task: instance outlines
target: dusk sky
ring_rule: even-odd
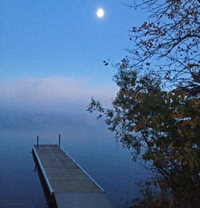
[[[0,26],[1,30],[0,41],[0,77],[1,83],[0,98],[5,104],[23,102],[26,106],[29,99],[29,105],[39,100],[43,102],[47,99],[53,100],[58,99],[72,99],[76,100],[84,96],[85,102],[89,103],[90,98],[93,96],[98,99],[98,93],[107,99],[115,96],[116,89],[115,84],[112,79],[117,70],[111,65],[118,63],[127,53],[123,50],[132,46],[129,37],[129,31],[133,27],[143,22],[142,14],[124,5],[134,3],[130,0],[86,0],[78,1],[56,0],[0,0]],[[97,17],[96,13],[98,8],[103,8],[105,15],[101,18]],[[110,65],[104,66],[103,60],[110,60]]]
[[[4,188],[3,198],[10,203],[16,199],[10,193],[15,184],[23,191],[12,193],[25,201],[29,201],[30,188],[28,181],[32,183],[32,175],[26,173],[22,170],[27,169],[26,164],[30,165],[29,158],[31,145],[36,142],[36,136],[40,135],[40,143],[57,143],[58,134],[62,134],[62,144],[66,151],[73,156],[87,172],[97,180],[107,192],[114,203],[124,204],[126,200],[134,195],[137,189],[132,187],[136,179],[141,176],[141,172],[132,164],[130,151],[122,149],[116,141],[113,134],[108,131],[105,123],[96,119],[97,114],[91,114],[85,111],[90,102],[91,97],[102,102],[103,106],[110,107],[112,99],[115,98],[118,88],[112,79],[118,70],[111,65],[120,62],[127,54],[124,48],[131,48],[132,44],[129,38],[129,31],[134,26],[143,22],[142,14],[122,4],[131,4],[134,0],[0,0],[0,134],[3,140],[2,153],[5,157],[4,168],[0,168],[3,172],[3,181],[6,181],[6,193]],[[100,7],[105,11],[102,18],[97,17],[96,12]],[[110,64],[105,67],[103,61],[110,59]],[[18,176],[15,172],[21,167]],[[22,144],[29,144],[24,149]],[[22,187],[28,187],[28,191]],[[20,157],[21,152],[25,153]],[[17,183],[13,184],[12,179]],[[24,164],[23,159],[27,159]],[[8,155],[12,156],[9,160]],[[34,165],[31,170],[33,173]],[[9,145],[9,151],[6,150]]]

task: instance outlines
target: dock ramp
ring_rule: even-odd
[[[52,199],[55,203],[58,208],[113,208],[107,199],[104,191],[74,160],[57,145],[34,145],[32,149],[32,153],[35,159],[42,174],[50,195]]]

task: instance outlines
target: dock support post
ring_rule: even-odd
[[[37,136],[37,149],[38,151],[39,141],[39,136]]]
[[[60,145],[61,135],[59,133],[59,148],[60,150]]]

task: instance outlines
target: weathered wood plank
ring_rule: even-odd
[[[33,150],[37,156],[37,158],[45,173],[44,172],[48,184],[49,183],[50,189],[53,189],[52,193],[53,192],[56,199],[57,204],[59,208],[66,207],[88,207],[102,208],[111,207],[105,197],[104,191],[84,170],[68,155],[57,145],[34,145]]]

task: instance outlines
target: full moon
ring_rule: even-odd
[[[104,16],[104,12],[103,9],[99,8],[101,9],[98,9],[96,15],[100,18],[102,18]]]

